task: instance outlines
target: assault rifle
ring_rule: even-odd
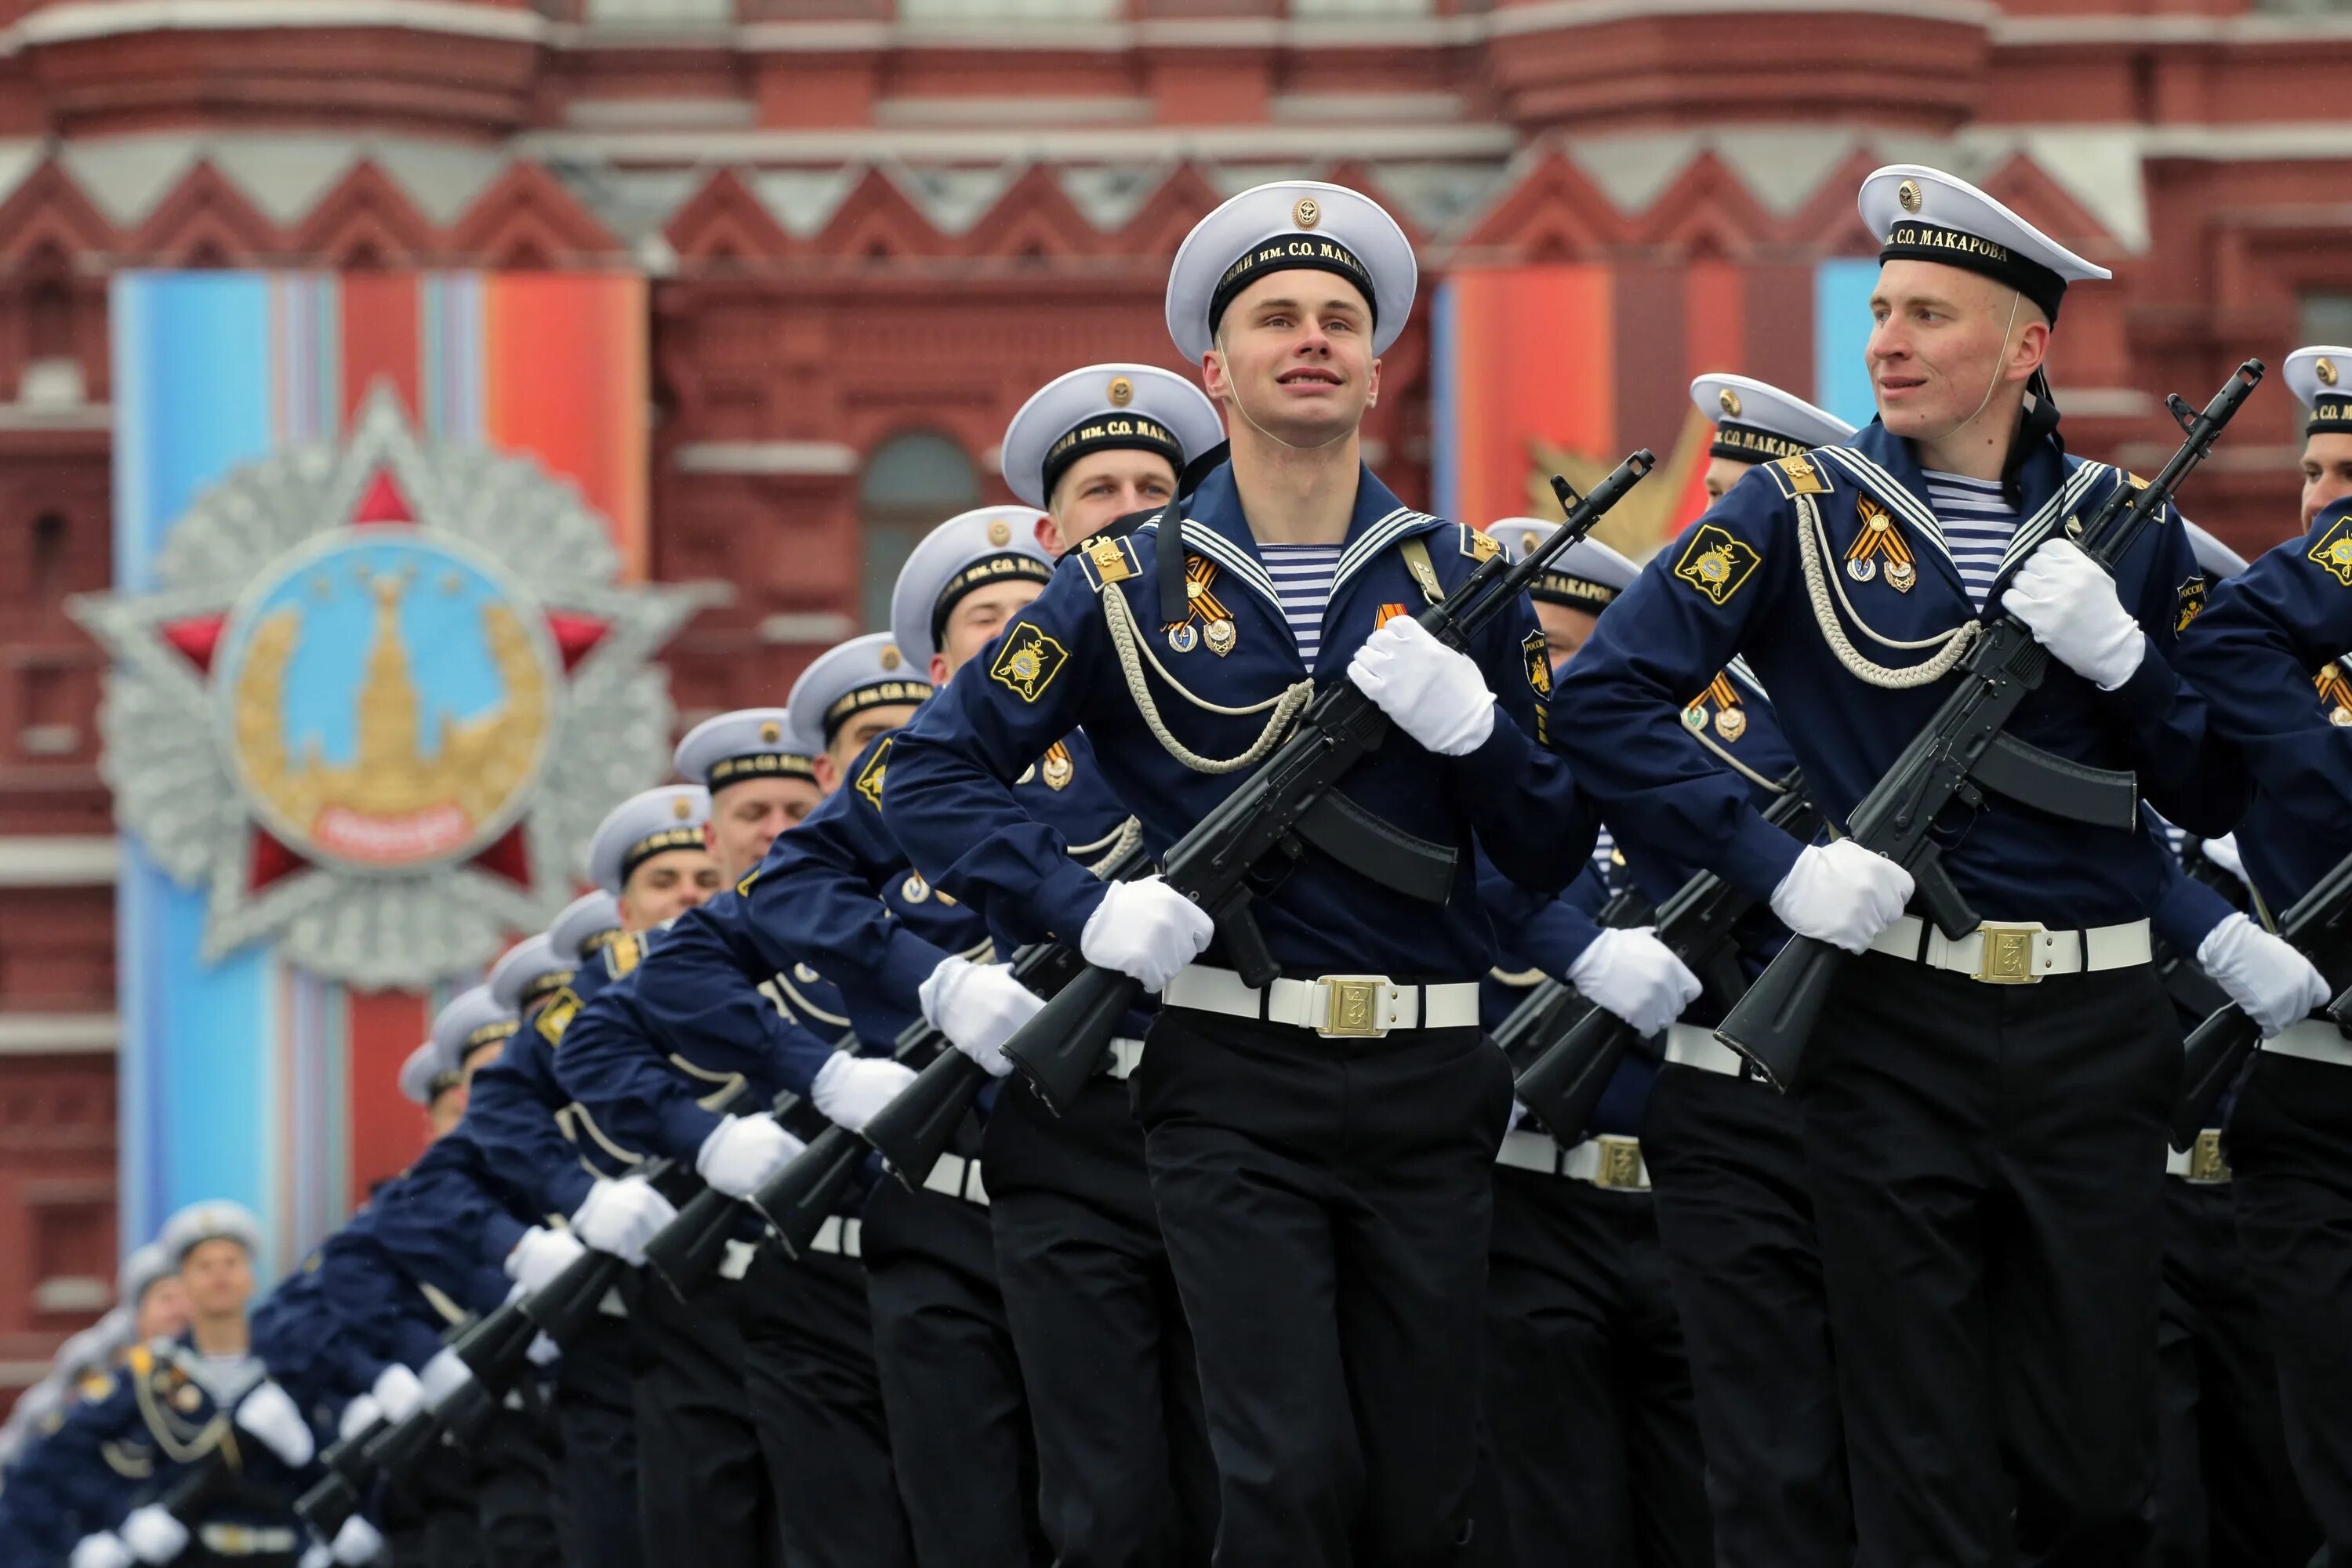
[[[436,1406],[421,1406],[397,1424],[382,1418],[321,1454],[327,1473],[295,1502],[296,1514],[329,1541],[361,1507],[370,1488],[379,1479],[396,1485],[407,1479],[445,1436],[466,1447],[479,1441],[508,1392],[528,1373],[530,1347],[541,1332],[559,1347],[573,1338],[599,1310],[604,1298],[630,1270],[626,1262],[612,1255],[591,1250],[570,1264],[536,1293],[503,1303],[459,1332],[449,1345],[473,1375]],[[655,1184],[674,1204],[685,1199],[698,1184],[691,1169],[667,1159],[654,1159],[638,1167],[637,1173]],[[721,1110],[742,1095],[740,1083],[718,1105]]]
[[[1530,1062],[1514,1057],[1516,1096],[1560,1137],[1573,1139],[1588,1123],[1617,1067],[1639,1038],[1630,1024],[1586,1001],[1580,1010],[1562,1013]],[[1756,901],[1714,874],[1699,872],[1657,909],[1654,935],[1720,998],[1737,998],[1746,984],[1738,963],[1735,932]],[[1802,841],[1811,838],[1821,816],[1806,795],[1801,772],[1793,769],[1778,784],[1780,793],[1764,815],[1767,821]]]
[[[2184,1047],[2183,1092],[2176,1103],[2171,1130],[2172,1147],[2186,1151],[2210,1122],[2216,1107],[2260,1042],[2260,1027],[2241,1009],[2231,1004],[2217,1009],[2189,1034]],[[2277,934],[2327,970],[2325,961],[2343,954],[2352,935],[2352,856],[2347,856],[2316,882],[2280,917]],[[2328,1015],[2342,1028],[2342,1015],[2352,991],[2330,1005]]]
[[[899,1038],[895,1054],[901,1062],[923,1061],[916,1079],[866,1122],[862,1137],[882,1155],[892,1173],[910,1190],[919,1190],[982,1089],[991,1081],[987,1070],[951,1046],[941,1032],[927,1024],[917,1024]],[[1041,996],[1053,997],[1085,967],[1071,943],[1050,940],[1026,944],[1010,961],[1011,976]],[[1101,868],[1097,874],[1106,881],[1131,879],[1149,871],[1149,858],[1139,842]]]
[[[2131,832],[2139,825],[2137,783],[2132,772],[2096,768],[2047,752],[2004,732],[2021,706],[2042,684],[2051,660],[2022,620],[2006,614],[1990,623],[1959,664],[1958,682],[1929,722],[1853,812],[1847,833],[1861,846],[1910,870],[1922,910],[1948,939],[1979,930],[1980,919],[1946,872],[1931,830],[1948,804],[1979,807],[1989,792],[2065,819]],[[1806,1045],[1846,954],[1824,941],[1794,935],[1726,1016],[1717,1034],[1784,1091],[1797,1080]],[[2110,571],[2162,512],[2261,380],[2262,362],[2245,361],[2200,414],[2175,395],[2167,401],[2186,438],[2152,483],[2118,483],[2080,531],[2080,547]],[[1985,931],[1984,978],[2021,978],[2031,973],[2031,931]]]
[[[1161,874],[1166,883],[1210,914],[1244,984],[1263,988],[1279,973],[1253,914],[1254,875],[1274,858],[1296,858],[1311,845],[1409,897],[1441,905],[1450,897],[1459,860],[1455,849],[1412,836],[1350,801],[1338,786],[1351,769],[1383,742],[1391,726],[1385,713],[1349,681],[1341,679],[1321,689],[1272,758],[1169,848]],[[1084,1090],[1120,1019],[1142,994],[1139,984],[1121,972],[1087,965],[1005,1044],[1004,1053],[1053,1111],[1065,1111]],[[1655,465],[1653,452],[1634,453],[1583,498],[1558,477],[1551,482],[1567,512],[1566,523],[1516,563],[1501,552],[1480,563],[1464,582],[1416,619],[1447,647],[1459,649],[1491,618],[1509,606],[1557,556],[1580,539]],[[1173,536],[1163,531],[1161,574]]]

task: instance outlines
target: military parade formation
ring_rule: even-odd
[[[1644,565],[1591,535],[1653,463],[1640,451],[1553,518],[1437,519],[1367,468],[1358,431],[1417,289],[1412,247],[1378,204],[1347,187],[1292,180],[1235,195],[1191,230],[1168,277],[1167,329],[1198,381],[1139,363],[1075,368],[1029,397],[1003,437],[1010,504],[940,520],[898,576],[888,626],[818,657],[778,705],[719,714],[677,742],[677,778],[613,809],[585,850],[594,887],[442,1009],[398,1080],[432,1128],[428,1149],[274,1287],[257,1279],[258,1226],[233,1204],[191,1206],[123,1262],[114,1313],[68,1343],[0,1437],[0,1564],[84,1568],[180,1563],[584,1568],[1233,1568],[2352,1566],[2352,347],[2300,348],[2280,377],[2308,411],[2297,531],[2249,564],[2175,505],[2265,372],[2251,361],[2201,407],[2173,399],[2179,450],[2151,477],[2068,455],[2045,363],[2068,289],[2108,277],[1959,178],[1906,164],[1867,177],[1859,211],[1884,246],[1866,354],[1878,417],[1863,429],[1751,377],[1701,375],[1710,505]]]

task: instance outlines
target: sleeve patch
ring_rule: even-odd
[[[1793,455],[1765,465],[1765,468],[1785,499],[1792,500],[1803,495],[1830,494],[1832,488],[1823,473],[1808,455]]]
[[[551,1047],[559,1047],[563,1034],[582,1006],[581,1000],[569,985],[560,989],[536,1017],[534,1027]]]
[[[1139,574],[1140,567],[1131,536],[1122,535],[1114,537],[1097,537],[1079,551],[1079,561],[1091,587],[1098,593],[1107,585],[1126,581]]]
[[[1033,622],[1022,622],[1003,639],[989,669],[990,678],[1011,690],[1025,703],[1035,703],[1068,661],[1068,650]]]
[[[2307,558],[2329,572],[2342,586],[2352,588],[2352,515],[2338,519],[2307,551]]]
[[[887,759],[894,743],[894,738],[885,738],[877,748],[855,781],[855,789],[877,812],[881,809],[883,790],[887,768]]]
[[[1538,628],[1530,631],[1523,640],[1522,647],[1529,685],[1537,696],[1548,700],[1552,694],[1553,676],[1544,631]]]
[[[639,933],[623,932],[604,948],[602,955],[610,979],[616,980],[623,978],[636,967],[643,956],[643,942]]]
[[[1725,604],[1749,579],[1761,559],[1758,552],[1717,524],[1706,523],[1696,530],[1674,569],[1674,575],[1697,590],[1717,606]]]
[[[2182,582],[2177,592],[2175,620],[2175,634],[2185,631],[2205,606],[2208,591],[2203,576],[2200,574],[2192,575]]]

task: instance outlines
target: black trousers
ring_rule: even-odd
[[[1765,1085],[1682,1065],[1667,1065],[1653,1088],[1641,1137],[1658,1221],[1691,1363],[1718,1568],[1779,1568],[1798,1563],[1850,1564],[1855,1542],[1826,1298],[1804,1167],[1801,1111]]]
[[[1213,1539],[1216,1487],[1192,1342],[1151,1201],[1140,1127],[1132,1115],[1127,1084],[1105,1077],[1096,1079],[1059,1121],[1025,1090],[1002,1093],[987,1127],[983,1149],[998,1276],[1036,1436],[1043,1525],[1059,1568],[1189,1568],[1208,1563]]]
[[[1039,1522],[1035,1449],[1015,1353],[997,1286],[988,1210],[961,1197],[929,1192],[909,1193],[893,1179],[878,1182],[866,1204],[863,1237],[873,1332],[893,1458],[918,1561],[925,1568],[1018,1568],[1051,1561]]]
[[[2300,1487],[2326,1539],[2329,1568],[2352,1568],[2352,1068],[2263,1052],[2241,1091],[2227,1132],[2243,1262],[2265,1315],[2278,1367],[2288,1452]]]
[[[1460,1562],[1473,1535],[1482,1303],[1492,1211],[1491,1163],[1509,1110],[1508,1065],[1475,1028],[1399,1032],[1383,1039],[1330,1039],[1286,1027],[1170,1008],[1155,1023],[1136,1083],[1153,1193],[1196,1351],[1220,1489],[1216,1562],[1223,1568],[1441,1564]]]
[[[659,1279],[646,1279],[630,1305],[638,1468],[637,1496],[644,1559],[647,1564],[680,1564],[689,1568],[776,1568],[782,1563],[782,1536],[763,1453],[746,1392],[741,1282],[712,1277],[681,1300]]]
[[[555,1510],[560,1453],[545,1395],[533,1380],[518,1395],[510,1395],[484,1433],[474,1452],[474,1489],[482,1549],[487,1561],[505,1568],[563,1568]]]
[[[1713,1558],[1689,1367],[1650,1194],[1498,1165],[1494,1172],[1494,1227],[1486,1309],[1488,1335],[1481,1393],[1487,1435],[1507,1505],[1517,1563],[1537,1568],[1570,1560],[1601,1568],[1706,1568]]]
[[[382,1500],[381,1525],[394,1568],[475,1568],[486,1563],[474,1495],[471,1460],[446,1438],[434,1446],[402,1486],[387,1490]]]
[[[2151,966],[2052,977],[2032,985],[1996,986],[1885,955],[1849,959],[1817,1026],[1800,1096],[1829,1300],[1863,1568],[2002,1567],[2021,1552],[2036,1563],[2103,1568],[2137,1560],[2147,1535],[2146,1502],[2153,1480],[2164,1136],[2179,1064],[2178,1026]]]
[[[640,1568],[644,1562],[638,1521],[636,1447],[628,1329],[625,1320],[600,1314],[576,1334],[558,1363],[552,1410],[562,1454],[557,1520],[566,1568]]]
[[[910,1568],[915,1560],[892,1463],[862,1265],[855,1258],[813,1251],[793,1263],[772,1245],[761,1248],[745,1278],[741,1326],[745,1346],[744,1381],[780,1515],[787,1568]]]
[[[2286,1454],[2276,1368],[2256,1293],[2244,1269],[2236,1238],[2232,1188],[2229,1183],[2196,1184],[2174,1177],[2166,1184],[2164,1272],[2159,1341],[2162,1371],[2158,1477],[2151,1504],[2155,1539],[2147,1560],[2151,1568],[2304,1568],[2319,1544],[2319,1532],[2300,1496]]]

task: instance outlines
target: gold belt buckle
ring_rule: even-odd
[[[1317,1032],[1326,1037],[1384,1037],[1396,1017],[1389,1005],[1389,994],[1394,988],[1386,975],[1324,976],[1317,982],[1326,989],[1326,1018]]]
[[[1600,1153],[1593,1185],[1607,1189],[1641,1189],[1645,1184],[1643,1161],[1638,1140],[1603,1134],[1595,1140]]]
[[[2208,1129],[2200,1132],[2191,1150],[2187,1175],[2191,1182],[2212,1183],[2226,1182],[2231,1180],[2231,1172],[2221,1151],[2221,1132],[2217,1129]]]
[[[2034,941],[2048,931],[2041,922],[2000,923],[1987,921],[1979,926],[1982,941],[1979,968],[1972,976],[1981,983],[2007,985],[2038,984],[2044,977],[2033,970]]]

